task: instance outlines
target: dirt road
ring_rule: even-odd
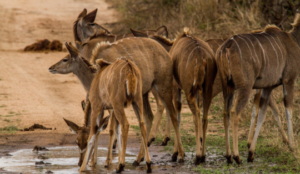
[[[35,123],[41,124],[47,127],[56,128],[56,132],[61,133],[69,133],[69,130],[62,118],[64,117],[73,121],[81,125],[83,122],[83,112],[81,108],[80,101],[84,99],[86,93],[79,81],[73,74],[63,75],[54,75],[48,72],[48,68],[66,55],[66,52],[54,52],[26,53],[21,50],[26,46],[38,40],[46,38],[50,40],[58,39],[62,42],[67,41],[73,41],[72,29],[72,25],[80,12],[85,8],[90,11],[98,7],[97,23],[102,24],[116,21],[115,10],[108,8],[108,4],[103,1],[87,0],[66,0],[62,1],[42,0],[13,0],[9,1],[0,1],[0,13],[1,17],[0,22],[0,62],[0,107],[0,127],[16,126],[20,129],[30,126]],[[130,108],[128,109],[129,116],[131,114]]]

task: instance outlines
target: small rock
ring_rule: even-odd
[[[53,172],[49,170],[44,173],[46,174],[53,174]]]
[[[42,165],[46,164],[42,161],[37,161],[39,162],[35,162],[35,165]]]
[[[49,158],[40,154],[37,158],[40,159],[47,159]]]
[[[41,151],[48,151],[48,149],[44,147],[38,146],[34,146],[33,151],[38,151],[36,152]]]
[[[157,157],[159,155],[153,155],[153,157]]]
[[[51,163],[43,163],[47,166],[51,165]]]

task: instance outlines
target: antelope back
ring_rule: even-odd
[[[112,108],[112,102],[115,103],[121,102],[122,104],[126,106],[130,104],[134,98],[136,94],[141,95],[141,84],[141,76],[140,71],[136,65],[131,61],[124,58],[122,58],[117,60],[112,63],[107,62],[102,59],[97,59],[96,63],[99,68],[99,70],[93,81],[90,92],[90,99],[93,106],[96,101],[101,102],[105,105],[105,108]],[[99,99],[95,99],[94,97],[100,97]]]
[[[222,78],[231,78],[238,79],[236,85],[239,86],[250,83],[254,83],[254,88],[263,88],[267,86],[275,86],[281,84],[290,68],[287,68],[287,66],[293,67],[293,64],[297,64],[295,57],[299,57],[299,47],[295,41],[290,37],[288,33],[282,31],[278,28],[274,26],[267,26],[264,30],[252,33],[236,35],[226,41],[219,49],[217,55],[217,61],[221,70]],[[296,67],[291,69],[297,69]]]
[[[209,68],[215,66],[214,54],[211,49],[207,43],[189,34],[188,28],[187,30],[186,28],[183,34],[179,35],[173,45],[170,51],[171,56],[173,61],[174,73],[174,77],[179,86],[183,89],[190,91],[190,89],[185,89],[185,87],[191,88],[192,86],[200,89],[205,78],[206,72],[212,70]]]
[[[143,83],[143,93],[146,93],[152,87],[154,79],[158,80],[163,76],[172,73],[172,61],[168,53],[160,44],[153,40],[148,38],[127,38],[120,40],[111,44],[106,42],[98,43],[93,51],[90,62],[95,65],[96,60],[101,58],[108,62],[113,62],[119,58],[126,58],[134,62],[140,70],[141,72]]]

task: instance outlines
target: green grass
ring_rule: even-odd
[[[1,128],[0,129],[1,132],[16,133],[14,132],[18,131],[18,127],[13,125],[9,125],[11,126],[8,126]]]
[[[4,119],[4,121],[9,122],[11,121],[8,119]]]
[[[133,131],[140,131],[140,130],[139,126],[135,125],[134,125],[129,126],[135,130]]]
[[[5,107],[7,106],[5,105],[0,105],[0,108]]]

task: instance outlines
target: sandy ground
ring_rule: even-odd
[[[71,120],[80,125],[83,125],[83,112],[81,108],[80,101],[84,99],[86,93],[79,81],[73,74],[63,75],[54,75],[48,72],[48,68],[66,55],[66,52],[54,52],[26,53],[21,50],[26,46],[40,39],[59,40],[62,42],[67,41],[73,41],[72,29],[72,25],[80,12],[85,8],[90,11],[98,7],[98,12],[96,22],[102,24],[116,21],[116,12],[107,5],[104,1],[86,0],[65,0],[61,1],[43,0],[13,0],[9,1],[0,1],[0,14],[2,17],[0,20],[0,56],[0,90],[0,116],[0,127],[4,127],[14,125],[21,129],[30,126],[35,123],[41,124],[47,127],[56,128],[56,133],[69,133],[69,130],[62,118],[64,117]],[[135,124],[136,122],[131,108],[128,108],[129,121]]]

